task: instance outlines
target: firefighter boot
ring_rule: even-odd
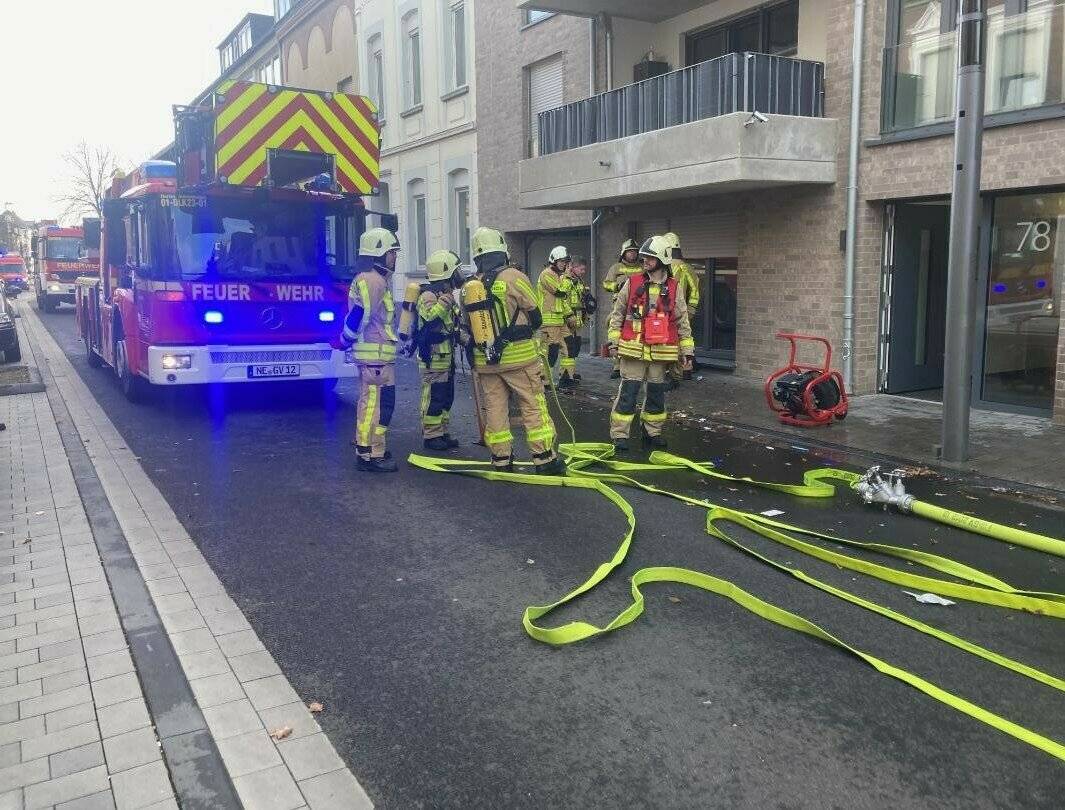
[[[541,465],[535,467],[536,474],[543,475],[562,476],[566,475],[566,467],[561,458],[556,457],[550,461]]]
[[[441,436],[424,440],[423,445],[425,449],[437,452],[447,451],[454,448],[458,443],[451,444],[445,437]]]
[[[642,442],[644,446],[649,446],[660,449],[668,447],[668,444],[665,438],[660,435],[651,435],[645,429],[642,434]]]
[[[448,448],[446,449],[454,449],[460,446],[460,442],[452,437],[449,433],[445,433],[442,438],[447,442]]]
[[[629,443],[627,439],[621,438],[617,438],[613,440],[613,446],[616,451],[620,452],[624,452],[629,450]]]
[[[383,473],[398,472],[398,466],[395,460],[390,458],[379,458],[365,459],[359,456],[357,459],[357,470],[362,472]]]

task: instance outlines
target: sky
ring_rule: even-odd
[[[0,210],[10,207],[26,220],[58,217],[62,207],[53,200],[62,190],[65,171],[60,156],[80,141],[109,146],[123,162],[133,166],[173,140],[171,105],[188,103],[220,73],[216,47],[247,12],[272,13],[272,0],[57,0],[7,0],[0,15],[4,34],[0,42],[0,84],[4,122],[0,129]]]

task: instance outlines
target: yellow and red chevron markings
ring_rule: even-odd
[[[267,150],[273,148],[334,154],[337,183],[344,192],[366,194],[379,185],[379,131],[373,103],[363,96],[335,93],[328,97],[324,94],[248,82],[232,82],[219,88],[222,99],[216,111],[215,124],[216,175],[235,185],[257,186],[267,173]]]

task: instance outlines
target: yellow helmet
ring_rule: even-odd
[[[426,261],[426,267],[427,277],[430,282],[446,281],[452,278],[461,262],[460,258],[450,250],[438,250],[431,254]]]
[[[400,244],[395,234],[385,228],[377,227],[366,230],[360,238],[359,255],[365,257],[382,257],[391,250],[400,250]]]
[[[679,238],[676,233],[669,232],[663,235],[663,237],[667,242],[671,248],[680,248],[681,246]]]
[[[624,241],[620,249],[619,257],[623,257],[625,253],[631,250],[640,250],[640,245],[634,238],[629,238]]]
[[[656,235],[649,238],[644,242],[639,251],[640,256],[644,256],[656,258],[664,266],[668,267],[673,262],[672,249],[666,237],[660,235]]]
[[[471,255],[474,260],[489,253],[502,252],[508,261],[511,256],[505,239],[500,231],[482,226],[477,229],[471,240]]]

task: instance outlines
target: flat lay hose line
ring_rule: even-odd
[[[427,470],[453,473],[512,483],[581,489],[600,493],[626,517],[627,529],[610,560],[600,563],[587,579],[554,603],[526,607],[521,621],[528,636],[557,647],[608,633],[636,620],[646,607],[640,585],[667,582],[692,586],[729,599],[763,619],[813,637],[845,651],[880,672],[1002,732],[1065,761],[1064,746],[855,647],[808,620],[761,599],[730,582],[707,573],[672,566],[640,568],[630,579],[632,602],[603,627],[578,620],[550,628],[538,623],[551,612],[593,590],[626,560],[635,535],[636,519],[631,504],[610,485],[620,485],[664,496],[707,510],[706,533],[752,558],[821,591],[1049,687],[1065,692],[1064,680],[810,576],[793,565],[779,563],[728,535],[720,524],[733,523],[781,545],[827,563],[903,587],[925,590],[963,600],[1065,619],[1065,595],[1020,590],[980,570],[939,555],[883,544],[857,541],[793,525],[671,491],[638,480],[625,473],[686,470],[718,480],[749,485],[802,497],[825,498],[836,495],[835,481],[853,488],[862,476],[835,468],[806,471],[801,485],[767,482],[723,473],[712,465],[661,451],[652,452],[646,463],[615,460],[613,444],[576,441],[574,427],[564,412],[546,362],[544,372],[573,441],[560,444],[559,453],[566,459],[568,475],[562,477],[492,470],[490,463],[410,455],[410,464]],[[993,523],[915,500],[911,509],[917,515],[1008,542],[1065,556],[1065,542]],[[860,559],[799,539],[796,534],[905,561],[964,581],[958,582],[912,573]]]

